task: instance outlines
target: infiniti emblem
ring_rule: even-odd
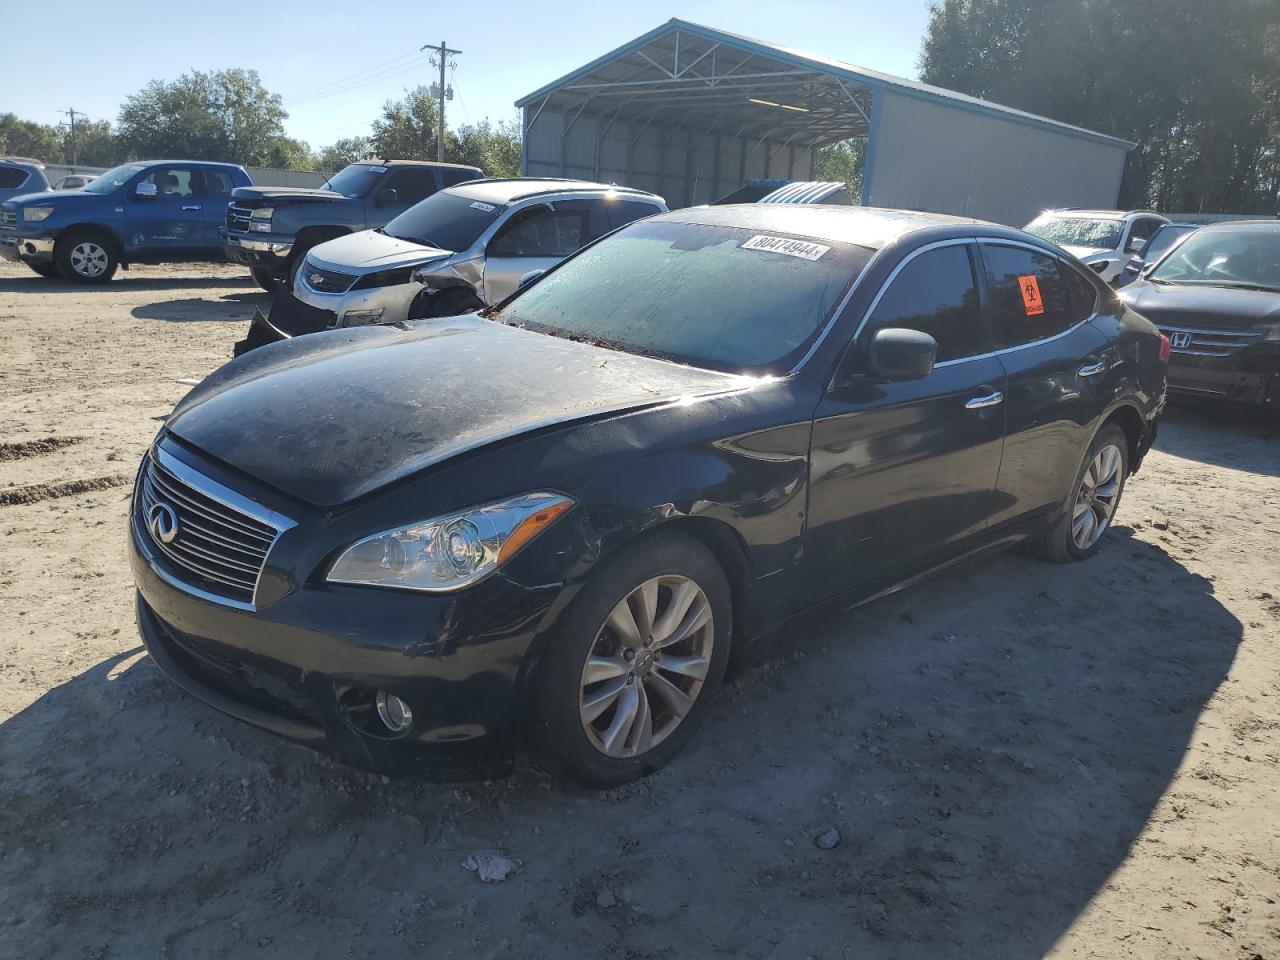
[[[1192,334],[1185,332],[1175,332],[1170,335],[1170,343],[1172,347],[1181,349],[1190,346],[1192,339]]]
[[[160,544],[171,544],[176,537],[179,529],[177,515],[171,507],[163,503],[154,504],[148,514],[147,526],[152,535]]]

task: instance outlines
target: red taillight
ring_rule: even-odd
[[[1161,334],[1160,338],[1159,359],[1163,362],[1168,363],[1171,356],[1171,342],[1167,336]]]

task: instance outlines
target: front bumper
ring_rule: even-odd
[[[0,228],[0,257],[11,261],[42,264],[52,262],[54,250],[55,240],[54,236],[24,235],[13,228]]]
[[[276,271],[283,270],[289,261],[293,250],[294,238],[286,235],[252,234],[230,231],[224,227],[219,229],[223,240],[223,252],[229,260],[252,268],[269,269]]]
[[[142,638],[158,667],[192,696],[237,719],[326,754],[350,766],[381,773],[426,775],[446,779],[491,775],[509,767],[519,718],[523,715],[522,691],[534,641],[553,619],[564,590],[560,585],[528,588],[496,575],[457,595],[434,595],[318,583],[286,571],[270,571],[274,555],[295,553],[281,540],[267,559],[268,571],[295,584],[282,595],[249,611],[183,589],[162,555],[148,547],[147,533],[130,518],[130,559],[137,592],[137,619]],[[369,691],[393,692],[413,708],[413,725],[404,735],[392,736],[368,709]],[[320,530],[324,522],[318,517],[314,524],[300,523],[288,535]]]
[[[326,293],[315,290],[307,284],[304,270],[299,272],[292,292],[300,302],[318,310],[327,311],[336,317],[335,326],[342,327],[366,325],[372,323],[392,323],[407,320],[415,297],[423,290],[423,284],[414,282],[364,289],[353,289],[341,294]],[[373,312],[382,311],[375,319],[348,315]]]
[[[1168,370],[1168,387],[1170,392],[1258,406],[1280,406],[1280,342],[1266,341],[1236,350],[1225,356],[1200,356],[1173,350]]]

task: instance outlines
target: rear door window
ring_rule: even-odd
[[[988,299],[995,348],[1000,349],[1042,340],[1067,330],[1084,317],[1075,309],[1063,269],[1056,258],[1024,248],[984,243],[981,248],[987,275]]]
[[[978,291],[969,245],[957,244],[926,251],[909,260],[892,281],[874,308],[864,331],[863,342],[867,344],[877,330],[885,328],[905,328],[929,334],[938,344],[936,362],[960,359],[985,352],[986,348]]]
[[[606,208],[609,214],[612,228],[617,228],[640,219],[658,214],[662,211],[655,204],[631,200],[615,200],[606,204]]]
[[[436,192],[439,188],[436,170],[428,167],[408,167],[395,170],[382,185],[381,189],[394,189],[397,193],[397,203],[411,205],[419,202]]]
[[[470,169],[461,169],[443,168],[439,171],[445,188],[453,185],[478,179],[483,175],[478,172]]]
[[[9,189],[20,187],[26,180],[28,175],[27,172],[19,168],[0,166],[0,188]]]

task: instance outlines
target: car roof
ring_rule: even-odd
[[[972,235],[1011,236],[1016,232],[984,221],[941,214],[893,209],[805,204],[770,204],[748,203],[685,208],[652,218],[646,222],[662,221],[736,227],[757,230],[770,230],[813,239],[849,243],[877,249],[913,232],[933,228],[976,227]]]
[[[45,170],[45,165],[41,162],[35,159],[20,157],[0,157],[0,162],[10,165],[34,168],[40,170]]]
[[[1043,211],[1043,214],[1068,215],[1075,218],[1102,219],[1123,219],[1133,216],[1152,216],[1164,219],[1162,215],[1150,210],[1109,210],[1065,208],[1052,208]]]
[[[613,192],[623,195],[659,201],[661,197],[641,190],[614,185],[582,180],[546,178],[491,178],[465,182],[448,188],[449,192],[474,200],[496,204],[506,204],[535,196],[572,192]]]
[[[480,168],[473,165],[452,163],[440,161],[394,160],[385,160],[374,158],[352,161],[352,165],[367,165],[391,167],[404,166],[447,168],[463,170],[480,170]]]
[[[1235,230],[1246,230],[1275,233],[1280,232],[1280,219],[1251,219],[1247,220],[1221,221],[1202,225],[1197,229],[1203,231],[1215,232],[1226,229]]]

